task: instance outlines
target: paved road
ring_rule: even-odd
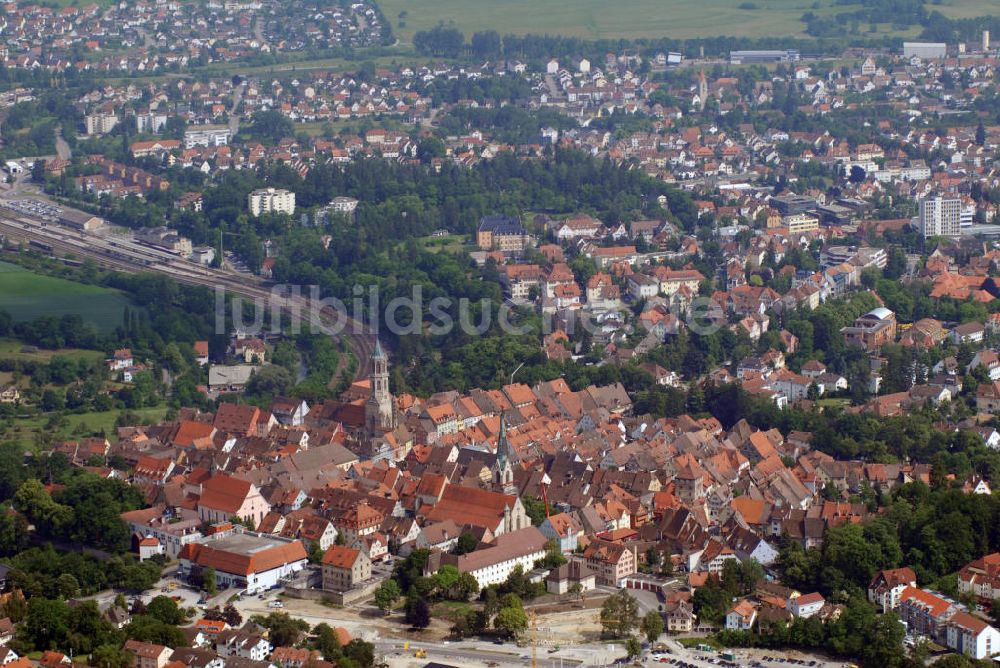
[[[555,75],[546,74],[545,78],[545,82],[549,90],[550,97],[555,100],[562,100],[565,96],[558,84]]]
[[[530,649],[513,646],[509,649],[499,646],[489,649],[480,647],[466,642],[445,644],[441,643],[410,642],[407,650],[403,649],[404,640],[380,640],[375,643],[377,651],[387,657],[414,657],[415,651],[419,649],[427,652],[427,659],[455,662],[459,665],[466,665],[471,661],[504,665],[530,665]],[[565,665],[578,667],[579,661],[566,661]],[[541,666],[549,662],[540,662]]]
[[[268,43],[263,33],[263,19],[259,14],[254,17],[254,31],[255,37],[259,43],[263,45]]]
[[[239,107],[246,88],[246,83],[242,82],[234,91],[232,100],[232,104],[229,115],[229,127],[232,137],[238,134],[240,125]]]
[[[55,129],[55,143],[57,154],[59,158],[68,161],[72,159],[72,151],[69,145],[65,140],[63,136],[62,127],[58,125]]]

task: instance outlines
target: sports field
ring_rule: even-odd
[[[776,36],[805,36],[801,17],[807,10],[819,15],[850,11],[851,6],[835,5],[832,0],[707,0],[534,0],[379,0],[379,5],[402,42],[409,42],[414,32],[430,28],[441,22],[452,22],[469,37],[474,31],[492,29],[501,34],[558,34],[592,39],[607,38],[647,38],[666,37],[682,39],[726,35],[753,37]],[[1000,13],[1000,0],[945,0],[940,6],[928,4],[928,8],[956,18]],[[399,27],[401,11],[406,13],[402,20],[406,27]]]
[[[16,265],[0,262],[0,310],[6,311],[17,321],[29,321],[41,316],[60,316],[68,314],[80,314],[85,321],[93,324],[102,332],[108,332],[121,323],[124,307],[130,303],[125,295],[117,291],[37,274]]]

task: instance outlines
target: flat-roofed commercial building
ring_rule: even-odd
[[[220,588],[233,587],[244,589],[249,594],[267,590],[278,585],[282,579],[301,571],[308,563],[308,556],[302,542],[298,540],[289,540],[248,532],[233,532],[218,538],[210,538],[204,541],[185,545],[178,555],[180,565],[179,572],[186,577],[195,567],[215,569],[217,584]]]

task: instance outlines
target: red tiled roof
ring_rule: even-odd
[[[201,439],[211,437],[215,431],[213,425],[205,423],[186,420],[180,422],[172,440],[174,445],[182,447],[190,447],[197,441]]]
[[[915,587],[907,586],[900,595],[900,603],[903,604],[911,600],[915,601],[920,607],[925,608],[930,615],[934,617],[938,617],[949,609],[951,604],[939,597]]]
[[[250,493],[252,486],[250,482],[229,476],[220,474],[212,477],[203,484],[200,505],[232,514],[239,510]]]
[[[460,525],[468,524],[493,530],[503,518],[505,506],[513,507],[517,497],[490,491],[456,485],[447,486],[441,499],[427,515],[427,520],[433,522],[451,519]]]
[[[349,569],[353,567],[360,554],[359,550],[345,546],[340,545],[336,545],[330,547],[323,556],[322,563],[336,568]]]
[[[307,554],[301,541],[280,544],[258,550],[252,554],[239,554],[215,548],[208,544],[192,543],[185,545],[178,555],[178,559],[186,559],[206,568],[211,567],[226,573],[247,576],[253,573],[265,572],[286,564],[307,559]]]
[[[249,433],[255,429],[260,416],[260,411],[257,407],[241,404],[222,403],[219,407],[214,420],[214,426],[221,431],[245,434]]]

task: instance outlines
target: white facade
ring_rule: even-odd
[[[120,120],[116,114],[96,113],[85,116],[85,124],[87,135],[104,135],[111,132]]]
[[[287,190],[269,187],[252,191],[248,196],[248,209],[253,216],[259,216],[263,213],[278,213],[293,214],[295,209],[295,193]]]
[[[628,285],[630,293],[637,299],[646,299],[654,297],[659,293],[660,282],[654,278],[640,274],[635,274],[629,277]]]
[[[151,113],[145,114],[140,114],[136,116],[136,120],[137,132],[144,134],[155,134],[160,132],[166,125],[168,119],[166,114]]]
[[[947,632],[947,643],[949,647],[970,657],[977,660],[986,659],[1000,653],[1000,632],[995,627],[987,625],[983,628],[973,628],[969,625],[953,622],[948,625]]]
[[[919,226],[918,228],[924,238],[928,238],[936,236],[959,236],[961,232],[962,203],[960,197],[948,197],[938,196],[921,200],[918,220]]]
[[[788,601],[788,609],[795,617],[808,618],[818,613],[826,602],[822,597],[809,595],[810,596],[802,596]]]
[[[195,126],[186,130],[184,137],[185,148],[190,149],[198,146],[205,147],[215,147],[227,145],[231,134],[230,130],[228,126]]]
[[[526,574],[534,568],[535,561],[544,558],[546,553],[544,547],[524,555],[515,557],[479,568],[469,572],[476,578],[481,590],[492,584],[499,584],[505,581],[517,565],[521,565]]]
[[[330,203],[327,208],[334,213],[349,214],[354,212],[358,205],[358,200],[350,197],[335,197]]]
[[[239,574],[228,573],[216,567],[216,580],[219,590],[229,587],[241,588],[245,586],[247,594],[255,594],[277,587],[282,579],[300,571],[308,564],[307,558],[283,564],[272,569],[251,573],[246,576]],[[191,563],[181,559],[181,569],[190,572]]]
[[[908,586],[914,586],[910,583],[903,582],[891,588],[888,588],[883,591],[877,592],[869,589],[868,597],[869,601],[876,604],[884,612],[898,608],[901,593]]]
[[[733,609],[726,615],[725,628],[731,630],[743,630],[747,631],[751,629],[756,619],[756,610],[751,608],[745,611],[737,609]]]
[[[945,57],[947,53],[947,45],[943,43],[919,42],[903,42],[903,53],[906,58],[936,59]]]

